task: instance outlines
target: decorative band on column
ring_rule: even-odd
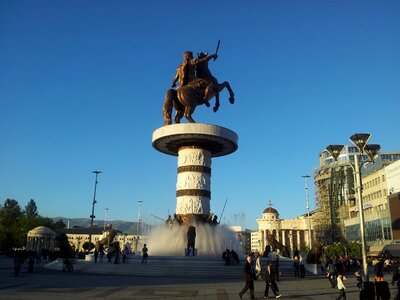
[[[211,174],[211,168],[205,166],[193,165],[190,165],[186,166],[182,166],[178,167],[178,173],[185,172],[199,172]]]
[[[177,190],[176,193],[176,197],[185,196],[196,196],[211,197],[211,192],[206,190],[192,189],[184,189],[180,190]]]

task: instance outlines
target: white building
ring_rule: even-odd
[[[271,207],[268,207],[263,211],[262,218],[256,220],[259,226],[257,240],[252,243],[252,250],[254,246],[261,253],[265,252],[265,247],[270,244],[268,241],[268,236],[271,235],[280,243],[287,247],[292,254],[295,250],[310,249],[309,228],[310,227],[311,235],[313,234],[313,222],[311,216],[309,224],[307,214],[291,219],[279,219],[279,214],[277,210]],[[272,247],[272,251],[277,250]],[[254,239],[256,238],[256,234],[254,234]],[[311,236],[311,240],[314,238]],[[310,216],[314,213],[313,211]]]

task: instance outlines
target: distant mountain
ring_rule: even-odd
[[[151,231],[154,226],[144,223],[140,223],[140,229],[138,226],[138,222],[133,222],[117,220],[107,220],[106,223],[112,225],[112,228],[120,231],[126,234],[137,235],[139,230],[139,234],[146,234]],[[61,219],[65,224],[68,228],[69,223],[69,228],[73,228],[74,226],[86,228],[90,227],[91,218],[74,218],[56,217],[52,219],[56,222]],[[104,227],[104,220],[94,220],[94,226],[100,227]]]

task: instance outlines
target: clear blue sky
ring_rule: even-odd
[[[311,174],[318,165],[318,153],[329,144],[347,144],[349,136],[357,132],[372,132],[372,142],[382,144],[382,151],[399,151],[400,71],[400,1],[152,1],[63,1],[12,1],[0,0],[0,200],[15,198],[24,207],[31,197],[36,201],[40,214],[50,217],[86,217],[90,215],[94,184],[93,170],[101,170],[98,187],[96,211],[97,219],[104,219],[104,208],[109,208],[109,219],[137,220],[138,200],[143,201],[142,214],[144,221],[155,224],[159,222],[150,214],[162,217],[175,210],[176,158],[158,153],[151,145],[151,133],[163,124],[161,109],[164,97],[185,50],[214,52],[218,38],[221,42],[218,60],[210,62],[210,69],[220,81],[228,80],[236,93],[236,104],[229,104],[227,91],[222,93],[220,110],[216,113],[202,105],[194,114],[196,121],[228,127],[238,133],[240,149],[232,155],[213,160],[211,209],[219,216],[228,197],[223,222],[254,229],[270,198],[282,218],[290,218],[306,212],[303,174]],[[310,180],[311,209],[315,207],[312,184]]]

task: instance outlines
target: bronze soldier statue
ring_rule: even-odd
[[[194,59],[192,51],[186,51],[184,54],[184,59],[177,69],[176,74],[174,78],[171,86],[172,88],[176,87],[176,82],[179,82],[180,87],[187,85],[196,88],[207,91],[209,83],[208,77],[204,76],[202,77],[198,76],[198,71],[200,65],[208,64],[208,61],[213,58],[217,58],[216,54],[208,56],[203,54],[201,58]],[[205,95],[203,98],[204,103],[208,108],[210,105],[209,100]],[[207,72],[211,75],[209,71]]]
[[[228,82],[218,83],[217,79],[213,77],[208,67],[208,62],[212,59],[216,60],[218,56],[217,54],[208,55],[208,53],[199,53],[198,58],[194,58],[191,50],[184,53],[183,61],[178,67],[170,89],[167,91],[163,107],[164,125],[172,124],[172,109],[175,108],[176,112],[174,119],[175,123],[179,123],[183,116],[190,122],[195,122],[192,116],[195,109],[198,105],[205,104],[210,107],[209,102],[215,95],[216,99],[216,103],[213,109],[215,113],[220,106],[219,101],[219,93],[226,87],[230,95],[229,101],[232,105],[234,102],[234,94]],[[179,86],[175,91],[174,87],[178,81]]]

